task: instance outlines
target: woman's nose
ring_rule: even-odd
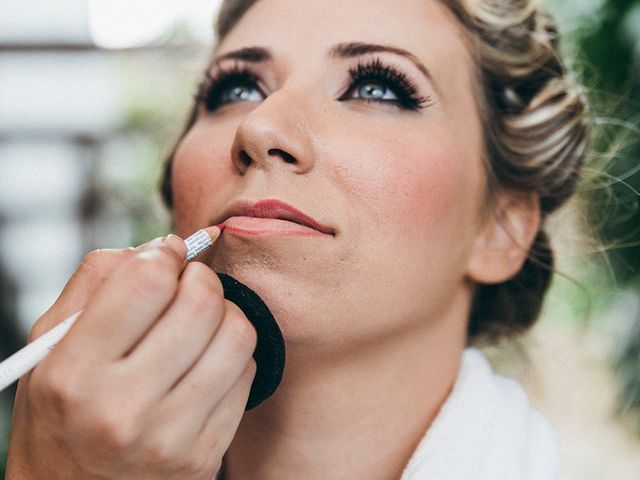
[[[294,173],[301,174],[306,173],[312,169],[315,163],[314,152],[310,140],[308,123],[305,118],[305,108],[295,96],[281,90],[270,95],[245,116],[238,126],[232,147],[231,156],[234,164],[242,176],[251,168],[268,170],[274,168],[285,168]]]

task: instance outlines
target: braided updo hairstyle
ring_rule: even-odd
[[[488,205],[492,206],[497,192],[503,189],[537,195],[540,203],[541,225],[522,268],[514,278],[499,284],[477,286],[472,305],[468,331],[468,344],[487,343],[514,336],[530,328],[537,318],[553,272],[553,255],[545,229],[545,219],[574,193],[589,142],[589,127],[587,121],[587,103],[582,89],[573,80],[568,67],[561,57],[557,29],[554,20],[533,0],[443,0],[443,4],[456,16],[462,26],[473,59],[478,88],[477,96],[484,134]],[[224,0],[216,24],[217,42],[221,41],[257,0]],[[164,200],[171,207],[171,165],[177,144],[166,163],[161,189]],[[197,109],[195,104],[178,143],[195,122]]]

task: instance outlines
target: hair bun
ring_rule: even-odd
[[[532,0],[459,0],[446,3],[464,26],[482,89],[479,105],[485,132],[486,166],[490,195],[504,188],[538,195],[543,218],[563,205],[575,191],[588,146],[590,129],[587,120],[588,105],[584,93],[571,76],[571,70],[564,62],[559,47],[558,31],[553,18]],[[543,225],[530,250],[528,260],[516,277],[499,285],[479,286],[473,303],[469,336],[470,343],[482,338],[494,339],[519,333],[533,324],[538,314],[552,272],[553,256]]]

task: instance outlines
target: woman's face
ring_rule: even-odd
[[[481,127],[477,111],[470,56],[455,18],[438,0],[324,0],[316,3],[293,0],[259,0],[243,17],[215,51],[219,60],[210,70],[212,80],[205,83],[198,119],[178,147],[173,168],[174,215],[178,233],[184,236],[202,227],[230,219],[208,262],[217,271],[228,272],[257,291],[275,312],[289,345],[331,349],[349,348],[425,328],[443,319],[469,297],[468,267],[483,216],[484,192]],[[282,201],[314,219],[321,227],[271,201]],[[249,218],[262,215],[281,218]]]

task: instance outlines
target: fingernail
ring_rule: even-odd
[[[183,256],[185,255],[187,247],[186,248],[185,242],[182,238],[174,234],[170,234],[163,238],[164,242],[180,255]]]

